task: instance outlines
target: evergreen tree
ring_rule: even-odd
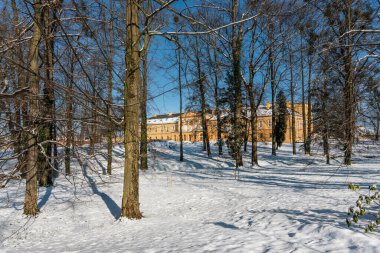
[[[243,144],[244,134],[244,130],[243,125],[240,124],[238,129],[234,129],[233,127],[237,120],[238,120],[235,114],[233,113],[236,109],[236,100],[231,99],[231,97],[235,97],[236,93],[234,85],[234,77],[231,72],[227,72],[225,82],[227,86],[221,90],[221,97],[220,102],[222,107],[226,108],[230,112],[228,115],[224,116],[222,120],[223,124],[228,125],[228,130],[227,145],[231,156],[235,161],[239,161],[241,157],[241,149]],[[238,167],[242,165],[236,166]]]
[[[282,144],[285,139],[286,130],[287,126],[286,121],[287,123],[287,115],[288,113],[286,105],[286,98],[284,92],[280,90],[277,96],[276,106],[277,108],[277,112],[275,116],[276,118],[275,130],[274,134],[276,142],[276,148],[281,147]]]

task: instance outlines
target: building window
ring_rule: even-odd
[[[175,129],[175,126],[172,126],[172,131],[176,130]]]
[[[157,128],[156,126],[155,131],[157,134]]]
[[[263,133],[260,133],[259,136],[260,139],[263,139],[264,137]]]
[[[262,128],[263,126],[263,121],[261,119],[259,122],[259,127]]]
[[[268,124],[270,128],[272,125],[272,120],[268,120]]]
[[[164,127],[162,125],[161,130],[161,132],[164,132]]]

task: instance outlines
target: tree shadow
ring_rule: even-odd
[[[39,209],[43,207],[47,202],[50,197],[51,196],[53,187],[51,186],[47,187],[46,186],[46,190],[45,193],[37,205],[37,206]]]
[[[239,228],[232,224],[228,224],[224,222],[215,222],[211,223],[214,224],[214,225],[229,229],[236,230],[240,229]]]
[[[107,172],[106,168],[100,160],[95,156],[95,160],[96,162],[102,170],[102,174],[105,175],[107,174]]]
[[[86,178],[94,194],[95,194],[101,197],[101,198],[104,202],[112,215],[113,215],[115,219],[118,219],[120,217],[121,209],[115,202],[114,200],[105,193],[101,191],[99,191],[96,185],[96,183],[94,179],[88,175],[87,170],[88,166],[86,162],[83,166],[83,169],[82,169],[84,177]]]

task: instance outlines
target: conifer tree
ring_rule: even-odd
[[[286,105],[286,98],[284,93],[283,90],[280,90],[277,96],[276,106],[277,108],[277,112],[275,116],[276,118],[275,130],[274,134],[276,143],[276,148],[281,147],[281,146],[285,139],[286,130],[287,126],[286,121],[287,123],[287,115],[288,113]]]

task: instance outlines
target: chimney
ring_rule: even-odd
[[[266,109],[268,109],[268,111],[271,107],[271,106],[270,102],[267,102],[266,105]]]
[[[172,112],[169,112],[168,115],[171,116],[172,116]]]
[[[154,114],[153,117],[156,117],[157,115],[158,114]]]

